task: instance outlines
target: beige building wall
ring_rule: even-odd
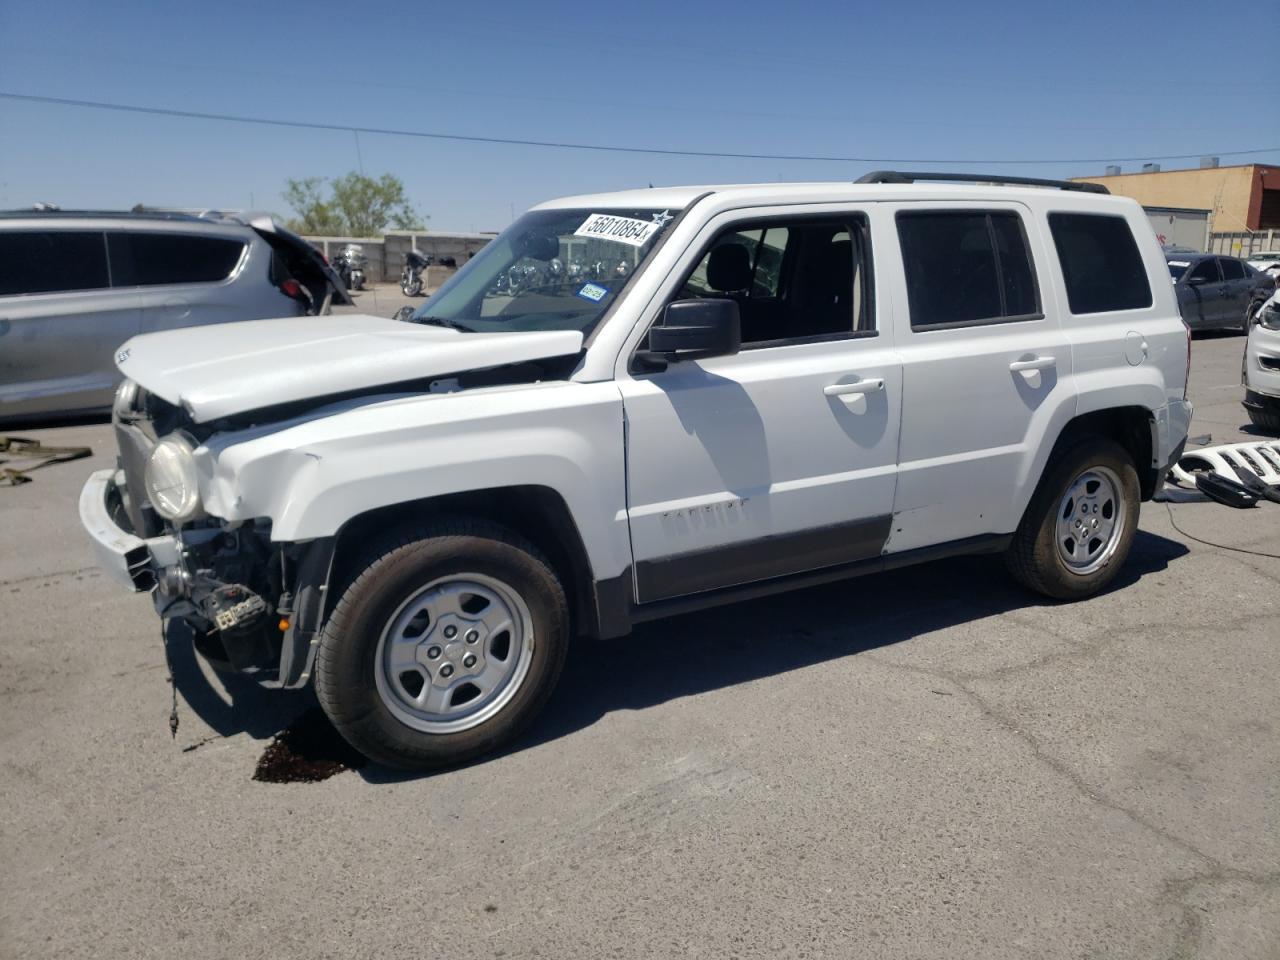
[[[1143,205],[1205,209],[1211,210],[1211,230],[1216,231],[1241,231],[1257,227],[1250,221],[1257,218],[1257,210],[1251,210],[1258,170],[1257,164],[1225,167],[1125,174],[1110,176],[1072,178],[1081,181],[1103,184],[1114,194],[1133,198]]]

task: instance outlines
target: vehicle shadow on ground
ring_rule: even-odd
[[[482,763],[572,734],[590,726],[611,711],[643,709],[678,698],[699,694],[900,643],[919,635],[1029,607],[1053,607],[1062,605],[1033,597],[1010,581],[998,556],[957,558],[705,611],[640,626],[629,637],[595,643],[581,640],[572,649],[556,693],[531,730],[507,749],[475,762]],[[1106,592],[1124,589],[1190,552],[1184,544],[1139,530],[1128,563]],[[360,772],[370,782],[386,783],[426,776],[371,766]]]
[[[582,731],[615,710],[636,710],[900,643],[924,634],[1026,608],[1061,606],[1032,596],[1009,581],[997,556],[951,559],[705,611],[640,626],[628,637],[601,642],[581,641],[573,645],[556,693],[530,731],[504,750],[473,762],[483,763]],[[277,738],[264,757],[282,740],[306,741],[304,766],[329,769],[321,775],[296,777],[308,781],[359,767],[346,744],[318,710],[313,690],[279,691],[262,689],[249,677],[208,673],[194,652],[186,625],[172,621],[168,628],[175,683],[183,702],[220,737],[244,733],[256,739]],[[1106,592],[1125,589],[1188,553],[1185,544],[1139,530],[1128,563]],[[431,776],[370,765],[358,771],[370,783],[391,783]]]
[[[202,663],[193,647],[190,629],[180,621],[169,620],[165,629],[174,682],[181,701],[218,736],[229,736],[245,733],[256,739],[269,738],[280,732],[297,716],[316,703],[312,689],[283,691],[265,689],[246,675],[216,673]]]

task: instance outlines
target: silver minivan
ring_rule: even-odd
[[[331,303],[351,303],[341,282],[314,247],[265,218],[247,222],[220,214],[202,215],[145,211],[131,213],[0,211],[0,422],[108,410],[120,376],[115,364],[117,348],[136,333],[245,320],[327,313]]]

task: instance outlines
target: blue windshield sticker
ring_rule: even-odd
[[[608,288],[598,284],[592,283],[586,283],[575,293],[579,297],[595,303],[600,303],[609,292]]]

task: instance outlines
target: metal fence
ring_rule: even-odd
[[[1210,232],[1208,247],[1206,252],[1247,258],[1251,253],[1276,250],[1280,239],[1277,235],[1280,231],[1274,230],[1251,232]]]

